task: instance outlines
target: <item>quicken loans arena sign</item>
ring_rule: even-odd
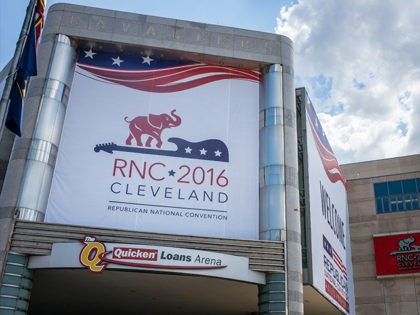
[[[90,271],[95,273],[104,271],[108,264],[121,265],[136,267],[140,267],[162,269],[219,269],[227,267],[227,258],[214,253],[175,248],[149,246],[104,244],[92,236],[87,236],[82,240],[83,246],[79,254],[80,263]]]
[[[53,243],[50,255],[44,256],[31,256],[28,267],[32,269],[59,268],[84,268],[88,272],[99,274],[109,269],[116,270],[136,271],[143,270],[170,273],[197,275],[230,279],[261,284],[265,283],[265,273],[256,272],[249,269],[249,261],[248,257],[242,257],[209,251],[205,251],[181,248],[119,243],[105,243],[95,236],[87,234],[80,242],[68,243]]]
[[[254,71],[181,61],[161,59],[152,55],[134,56],[100,52],[91,47],[80,51],[64,125],[46,213],[46,222],[126,229],[151,232],[258,239],[258,114],[260,74]]]

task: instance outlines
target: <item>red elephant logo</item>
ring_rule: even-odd
[[[124,120],[129,123],[129,127],[130,133],[126,140],[126,145],[131,145],[133,139],[135,139],[138,146],[143,146],[142,139],[143,134],[148,136],[145,144],[146,147],[151,147],[152,141],[154,138],[156,141],[156,147],[161,148],[162,144],[161,135],[162,131],[167,128],[180,126],[181,122],[181,118],[175,114],[175,110],[176,109],[172,110],[170,115],[163,113],[159,115],[151,114],[147,116],[138,116],[130,121],[126,116]]]

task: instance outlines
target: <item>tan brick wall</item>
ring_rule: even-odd
[[[416,178],[420,178],[420,155],[414,155],[405,157],[342,165],[342,168],[348,182],[348,199],[350,222],[350,230],[355,291],[356,314],[361,315],[383,314],[390,315],[420,315],[420,273],[416,276],[400,276],[384,278],[377,278],[376,274],[375,257],[373,243],[373,235],[387,233],[403,233],[420,230],[420,210],[407,211],[395,213],[382,214],[376,215],[373,184],[379,182]]]

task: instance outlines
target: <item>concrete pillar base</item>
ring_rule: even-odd
[[[287,309],[286,304],[287,304],[286,281],[286,275],[283,273],[274,273],[266,275],[266,284],[259,286],[259,315],[272,314],[287,314]]]
[[[33,272],[27,268],[28,260],[28,256],[12,252],[9,251],[3,277],[3,281],[0,287],[0,314],[26,315],[29,305],[30,295],[31,295]]]

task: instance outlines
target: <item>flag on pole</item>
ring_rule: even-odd
[[[21,137],[21,125],[24,99],[29,77],[37,74],[36,55],[37,47],[42,26],[43,26],[45,10],[45,2],[42,0],[38,0],[36,6],[26,39],[22,53],[20,57],[17,69],[16,74],[10,94],[7,116],[5,126],[12,132]]]
[[[35,31],[36,47],[36,51],[38,51],[38,46],[41,33],[44,24],[45,16],[45,11],[46,5],[45,7],[46,2],[43,0],[38,0],[35,9],[35,15],[34,19],[35,21]]]

